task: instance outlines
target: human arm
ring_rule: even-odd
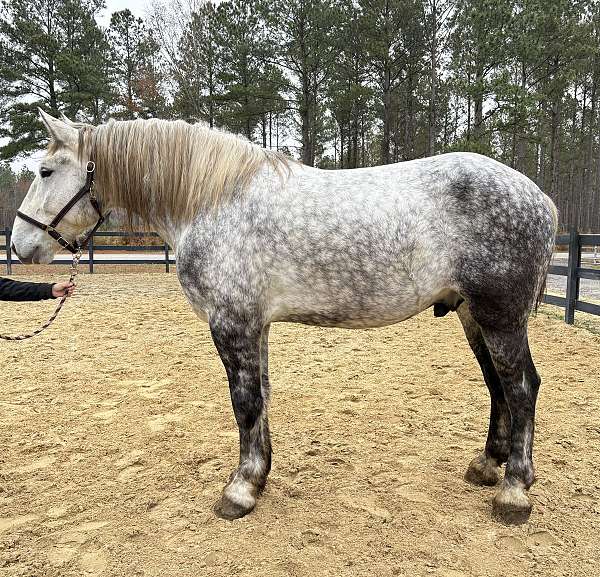
[[[35,301],[56,298],[65,294],[65,291],[70,297],[75,286],[71,283],[44,283],[22,282],[4,278],[0,278],[0,300],[9,301]]]

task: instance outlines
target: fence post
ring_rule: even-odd
[[[164,248],[165,254],[165,263],[166,273],[169,273],[170,269],[169,256],[169,245],[165,242]]]
[[[90,275],[94,273],[94,235],[92,235],[89,240],[88,245],[88,261]]]
[[[12,276],[12,256],[11,237],[12,231],[8,227],[5,231],[6,251],[6,258],[7,274]]]
[[[576,303],[579,297],[579,281],[578,270],[581,264],[581,251],[579,235],[576,229],[572,229],[569,234],[569,245],[568,260],[567,283],[566,299],[565,312],[565,322],[572,325],[574,322]]]

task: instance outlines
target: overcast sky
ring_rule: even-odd
[[[113,12],[123,10],[127,8],[135,15],[142,18],[145,14],[147,8],[151,3],[147,0],[106,0],[106,7],[100,14],[96,20],[103,26],[108,26],[110,20],[110,16]]]

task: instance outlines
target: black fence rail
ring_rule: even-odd
[[[112,259],[105,261],[96,260],[96,263],[113,264],[157,264],[164,263],[165,267],[165,272],[170,272],[170,265],[175,263],[175,259],[170,256],[170,246],[166,243],[159,245],[118,245],[96,244],[95,238],[100,237],[143,238],[160,238],[158,234],[150,232],[111,232],[99,231],[92,236],[88,244],[88,264],[90,273],[94,273],[94,255],[95,251],[113,251],[152,252],[162,252],[164,258],[160,260],[139,258],[131,259]]]
[[[600,305],[580,300],[580,279],[587,279],[600,281],[600,269],[581,267],[583,247],[600,246],[600,234],[580,234],[576,231],[572,231],[568,234],[556,236],[556,246],[568,246],[568,259],[567,266],[551,265],[549,269],[549,274],[567,277],[566,297],[562,297],[548,294],[544,294],[544,302],[565,308],[565,323],[574,324],[575,311],[579,311],[600,316]]]
[[[12,275],[12,258],[11,235],[11,229],[0,229],[0,236],[4,236],[5,242],[4,241],[5,249],[5,257],[4,261],[7,270],[7,274]]]
[[[98,244],[99,239],[110,237],[125,238],[160,238],[158,234],[150,232],[97,231],[89,242],[81,262],[83,264],[87,264],[90,273],[94,273],[94,269],[99,265],[107,264],[114,265],[161,264],[165,266],[165,271],[170,273],[170,265],[176,263],[168,244],[164,243],[159,244],[131,245],[117,244]],[[12,274],[12,264],[19,261],[12,255],[11,242],[11,229],[0,230],[0,237],[4,236],[5,254],[4,261],[0,260],[0,264],[5,263],[8,275]],[[108,259],[100,258],[97,253],[101,251],[102,253],[113,252],[143,253],[138,257],[119,258],[118,254]],[[143,252],[161,253],[161,258],[144,258]],[[70,259],[56,259],[50,264],[70,264]]]
[[[556,239],[556,246],[568,246],[568,259],[567,266],[557,265],[550,265],[549,274],[567,277],[566,297],[545,294],[543,302],[565,308],[565,323],[574,324],[575,311],[585,312],[594,315],[600,316],[600,305],[583,301],[579,297],[579,291],[580,279],[588,279],[600,281],[600,269],[581,267],[582,253],[584,247],[600,246],[600,234],[580,234],[576,231],[572,231],[568,234],[558,235]],[[169,244],[151,245],[123,245],[97,244],[97,239],[107,237],[130,238],[156,238],[160,236],[155,233],[145,232],[98,231],[92,238],[87,248],[87,263],[90,273],[94,273],[94,267],[103,264],[164,264],[166,273],[170,271],[170,265],[175,263],[175,259],[171,255]],[[117,258],[103,259],[95,258],[96,251],[109,252],[160,252],[163,258]],[[8,275],[12,274],[12,264],[19,261],[13,258],[11,247],[11,229],[0,230],[0,237],[4,236],[5,243],[5,257],[4,262]],[[52,264],[70,264],[70,260],[54,260]]]

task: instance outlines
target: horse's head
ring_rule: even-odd
[[[40,110],[40,116],[50,136],[50,145],[26,196],[21,205],[13,227],[12,240],[13,250],[23,263],[48,263],[52,261],[55,253],[63,247],[69,248],[74,246],[83,233],[95,225],[99,217],[98,212],[85,194],[60,218],[60,222],[45,230],[41,227],[52,224],[64,209],[91,180],[87,158],[79,158],[79,131],[76,125],[66,119],[58,120]]]

